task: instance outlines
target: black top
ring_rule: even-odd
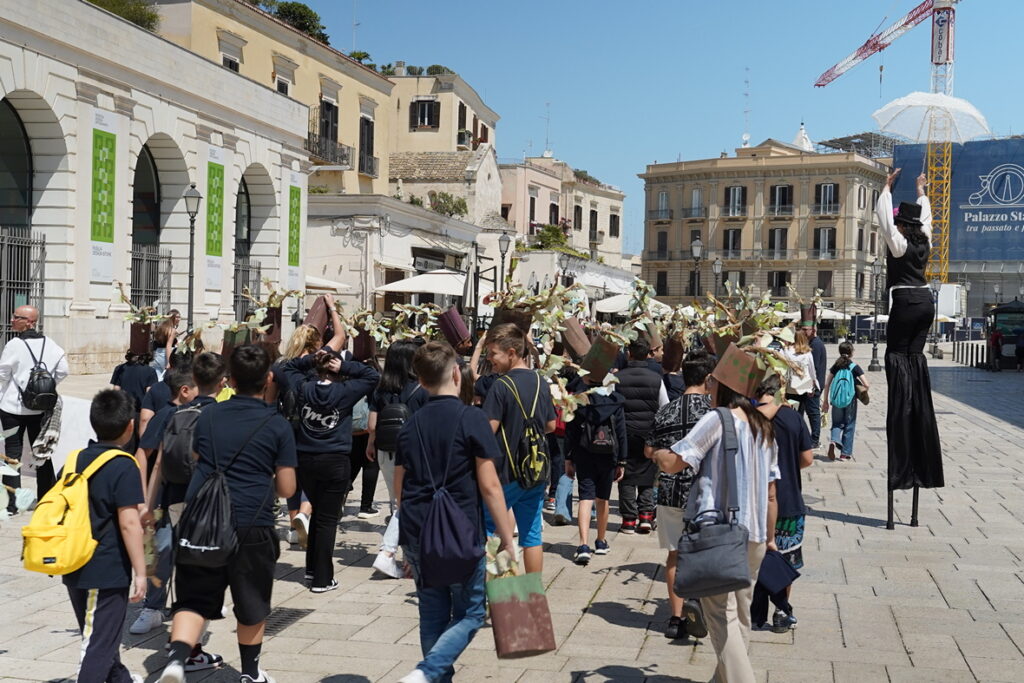
[[[123,363],[115,368],[110,383],[120,388],[134,398],[136,412],[141,410],[143,400],[149,389],[158,382],[156,370],[147,365]]]
[[[782,477],[776,481],[776,494],[778,506],[778,516],[781,518],[801,516],[807,514],[802,495],[802,486],[799,463],[800,453],[812,449],[811,436],[806,423],[799,413],[787,405],[782,405],[773,419],[778,453],[778,465]]]
[[[891,252],[887,255],[887,287],[902,286],[923,286],[927,284],[925,277],[925,270],[928,262],[930,247],[926,241],[916,244],[908,239],[906,251],[902,257],[894,257]]]
[[[616,375],[619,381],[615,386],[615,391],[623,395],[625,399],[625,411],[627,428],[630,435],[645,437],[652,427],[655,414],[659,407],[659,399],[662,381],[661,375],[650,369],[647,360],[641,361],[630,361],[627,367],[619,371]]]
[[[859,384],[859,378],[864,374],[864,370],[859,365],[852,361],[850,361],[851,368],[851,372],[854,378],[855,384]],[[839,370],[845,368],[845,364],[840,368],[840,361],[833,364],[829,371],[834,377]]]
[[[625,463],[628,452],[627,432],[625,419],[624,400],[621,394],[613,391],[607,397],[593,392],[588,395],[589,404],[578,407],[573,420],[566,424],[566,456],[571,462],[594,457],[581,446],[585,435],[583,427],[587,423],[595,425],[612,423],[618,443],[617,463]],[[567,389],[574,394],[583,392],[590,387],[578,376],[567,385]]]
[[[286,419],[273,408],[258,398],[235,395],[228,400],[204,408],[195,426],[194,449],[200,457],[188,488],[186,501],[192,500],[205,480],[214,470],[213,442],[216,442],[216,461],[222,470],[226,467],[226,476],[236,528],[244,529],[250,526],[274,527],[273,505],[276,467],[295,467],[297,463],[294,433]],[[244,444],[244,448],[230,468],[226,466]]]
[[[515,386],[522,404],[522,409],[504,380],[496,380],[487,395],[482,407],[487,419],[499,421],[504,429],[504,437],[510,450],[514,454],[522,437],[525,425],[523,411],[529,416],[539,387],[534,415],[541,429],[546,429],[547,423],[555,420],[556,416],[547,381],[536,371],[518,367],[502,377],[510,378]],[[501,427],[494,435],[499,451],[503,456],[499,474],[503,483],[511,481]]]
[[[155,412],[159,410],[164,406],[172,401],[173,397],[169,386],[165,380],[152,384],[148,392],[146,392],[142,400],[141,409],[147,409]]]
[[[824,389],[827,360],[827,354],[825,344],[819,337],[816,336],[810,340],[809,345],[810,346],[819,388],[819,392]]]
[[[89,507],[92,535],[98,544],[90,561],[80,569],[63,577],[64,585],[80,589],[97,589],[124,588],[131,585],[131,562],[121,535],[118,517],[118,508],[136,506],[144,502],[138,465],[130,458],[117,456],[99,469],[88,481]],[[115,446],[100,444],[90,440],[89,446],[79,453],[76,463],[76,470],[81,472],[100,455]],[[62,472],[56,479],[61,480]]]
[[[683,394],[678,398],[663,406],[656,413],[652,429],[645,441],[645,445],[657,448],[670,448],[685,437],[701,418],[711,410],[711,396],[707,394]],[[675,474],[659,472],[658,483],[658,504],[678,508],[685,508],[691,486],[696,474],[693,468],[688,467]]]
[[[444,485],[454,500],[474,523],[479,538],[483,541],[484,533],[481,502],[476,474],[476,457],[497,461],[503,459],[487,418],[480,409],[465,405],[455,396],[434,396],[406,422],[398,436],[395,465],[404,467],[401,502],[400,544],[418,546],[421,528],[434,494],[434,486]]]
[[[143,449],[154,450],[160,446],[168,419],[175,412],[179,406],[169,401],[165,406],[157,410],[157,411],[148,423],[145,431],[140,438],[138,446]]]
[[[487,395],[497,379],[498,375],[493,373],[479,377],[474,384],[474,394],[482,399],[486,399]]]
[[[408,407],[411,414],[423,407],[429,399],[429,395],[426,390],[422,388],[416,380],[409,380],[403,388],[401,393],[383,392],[378,388],[371,394],[368,400],[369,412],[380,412],[385,406],[395,403],[402,402]]]
[[[663,378],[668,398],[670,402],[680,398],[684,393],[686,388],[684,379],[679,373],[664,373]]]

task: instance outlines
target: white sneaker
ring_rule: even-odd
[[[132,683],[144,683],[144,679],[141,675],[134,673],[130,673],[130,676]]]
[[[306,549],[309,529],[309,517],[304,513],[299,512],[292,520],[291,523],[293,530],[297,533],[299,546],[303,549]]]
[[[256,679],[244,674],[240,676],[239,683],[276,683],[275,679],[271,677],[268,673],[261,669],[259,669],[259,675]]]
[[[392,578],[399,579],[403,577],[403,573],[396,560],[394,554],[380,551],[372,564],[374,568],[384,574]]]
[[[400,679],[399,679],[398,683],[429,683],[429,680],[421,670],[416,669]]]
[[[145,634],[161,626],[163,622],[163,614],[161,610],[147,608],[143,608],[136,619],[129,627],[129,633],[137,635]]]
[[[184,683],[185,679],[185,674],[183,662],[177,660],[173,660],[166,665],[157,683]]]

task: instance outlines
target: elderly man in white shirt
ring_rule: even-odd
[[[65,352],[57,343],[36,331],[40,312],[35,307],[26,305],[17,308],[11,318],[11,327],[18,335],[7,342],[0,357],[0,423],[5,431],[16,430],[5,439],[5,451],[8,458],[21,461],[26,432],[30,443],[34,442],[40,432],[45,412],[27,408],[22,399],[22,392],[28,381],[30,373],[37,363],[45,367],[59,384],[69,373]],[[47,460],[45,464],[39,467],[36,474],[38,498],[42,497],[55,482],[55,473],[51,462]],[[16,487],[21,485],[20,476],[6,476],[2,478],[4,484]],[[8,511],[15,512],[13,496]]]

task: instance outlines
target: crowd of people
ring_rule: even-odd
[[[120,634],[129,602],[143,602],[129,632],[148,634],[172,615],[163,683],[185,681],[186,674],[223,665],[223,656],[202,649],[203,635],[211,621],[224,617],[224,596],[231,591],[243,683],[271,681],[259,662],[279,554],[278,518],[288,515],[289,539],[305,551],[305,581],[313,595],[337,590],[334,555],[337,530],[358,472],[362,475],[358,517],[369,520],[379,514],[374,499],[378,473],[384,473],[388,511],[374,568],[386,576],[416,580],[423,659],[401,682],[449,681],[457,658],[485,621],[485,558],[472,555],[466,570],[439,569],[436,548],[427,546],[439,490],[445,490],[472,540],[498,536],[501,550],[521,556],[522,572],[543,572],[545,524],[577,524],[579,538],[572,560],[581,567],[612,552],[611,532],[656,535],[665,557],[669,620],[663,631],[668,639],[709,637],[719,659],[719,680],[754,680],[746,649],[751,624],[783,632],[797,625],[790,587],[772,596],[776,609],[770,621],[753,608],[756,578],[766,551],[777,551],[794,570],[803,567],[804,506],[799,471],[811,464],[822,426],[821,411],[833,411],[828,458],[840,461],[852,457],[858,386],[868,387],[847,343],[831,368],[811,318],[798,329],[774,321],[758,333],[785,370],[763,376],[753,387],[720,370],[722,352],[701,335],[685,335],[686,354],[670,360],[658,333],[640,332],[597,363],[563,351],[565,362],[555,373],[541,371],[555,354],[550,340],[512,322],[494,325],[473,346],[417,337],[395,339],[383,353],[356,360],[346,326],[330,300],[329,333],[304,323],[283,346],[256,337],[224,354],[178,350],[176,311],[161,324],[151,353],[129,353],[91,405],[90,419],[97,438],[69,459],[62,476],[40,481],[40,498],[68,472],[80,472],[102,457],[105,463],[89,480],[91,523],[97,547],[87,565],[63,576],[84,638],[79,680],[135,681],[119,659]],[[693,511],[721,508],[726,500],[723,437],[727,418],[739,444],[735,461],[738,521],[748,532],[749,587],[720,595],[695,597],[676,584],[679,539],[694,523]],[[5,426],[23,425],[34,439],[32,422],[12,409],[1,413]],[[39,353],[66,376],[55,343]],[[9,356],[22,351],[10,343],[0,361],[0,382]],[[613,485],[617,485],[618,526],[611,523]],[[221,484],[230,496],[227,511],[216,503]],[[33,364],[23,359],[13,364],[15,378]],[[21,446],[16,433],[7,440],[8,456]],[[230,544],[215,532],[230,526]],[[34,351],[31,332],[23,345]]]

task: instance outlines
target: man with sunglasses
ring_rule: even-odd
[[[4,431],[15,429],[5,440],[5,451],[8,458],[20,461],[22,454],[26,432],[30,443],[34,442],[40,433],[45,413],[26,407],[22,400],[22,391],[28,382],[30,373],[37,363],[43,366],[50,372],[57,383],[61,382],[69,373],[65,352],[56,342],[37,331],[39,312],[35,307],[26,305],[16,308],[10,320],[12,331],[17,335],[7,342],[0,357],[0,422]],[[37,494],[40,499],[55,483],[55,475],[51,461],[47,460],[36,470]],[[21,487],[21,476],[4,476],[3,484],[15,487]],[[8,509],[13,514],[17,512],[11,495]]]

